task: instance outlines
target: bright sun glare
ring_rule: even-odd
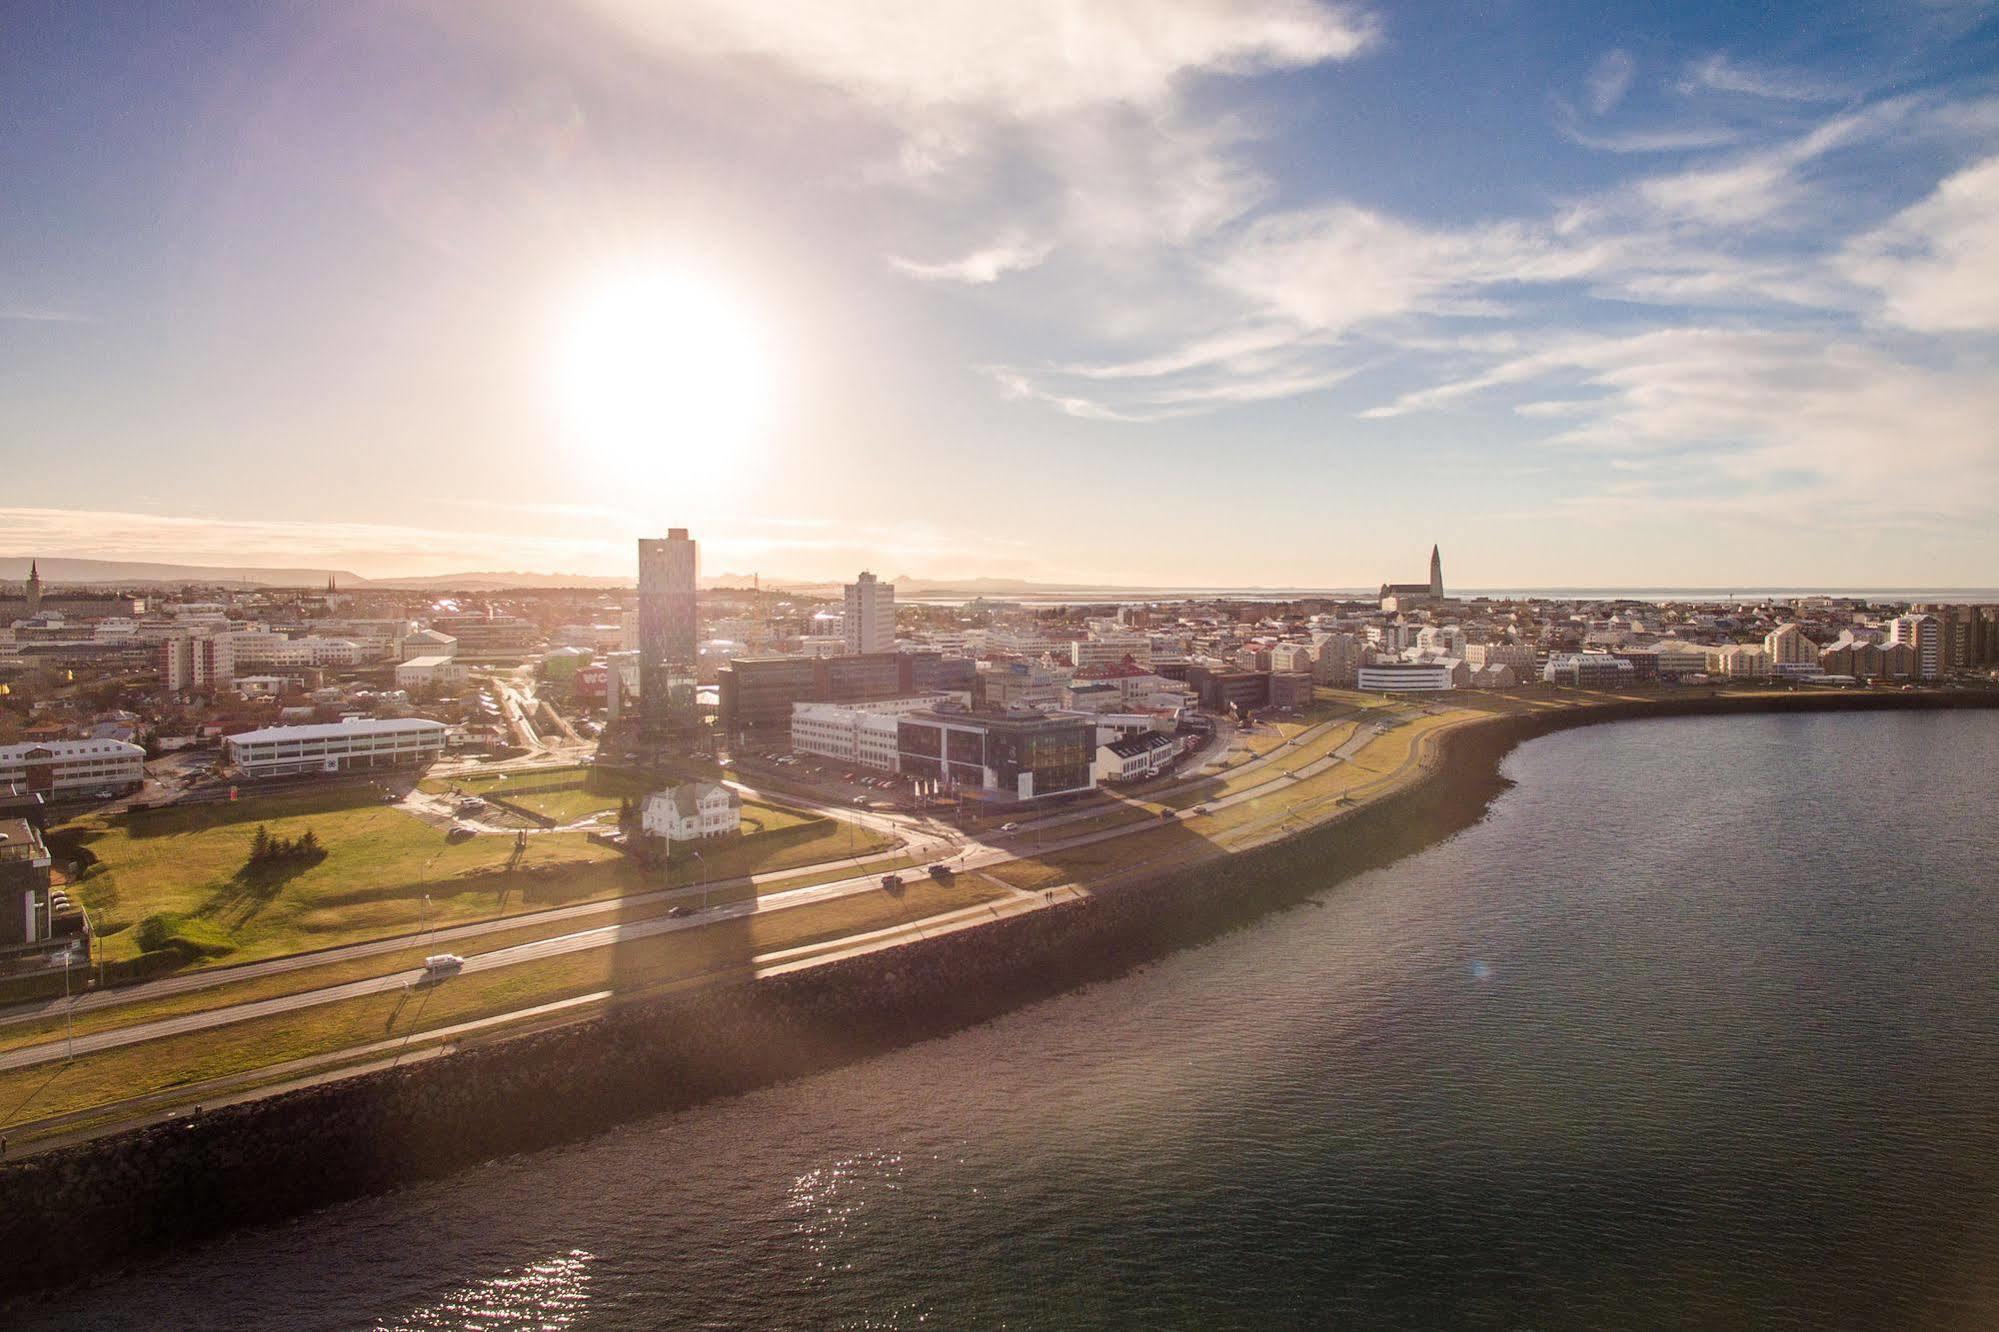
[[[671,465],[682,475],[712,479],[730,470],[769,419],[771,388],[766,350],[756,322],[732,292],[702,277],[682,270],[661,268],[622,273],[586,294],[570,315],[560,350],[560,393],[566,422],[582,447],[610,463],[640,471]]]

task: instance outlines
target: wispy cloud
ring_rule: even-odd
[[[96,322],[90,316],[57,308],[16,305],[0,305],[0,321],[39,323],[79,324]]]
[[[1043,262],[1054,248],[1052,242],[1030,240],[1016,234],[954,260],[938,262],[923,262],[901,257],[891,257],[890,263],[898,271],[918,279],[980,285],[992,283],[1007,273],[1033,268]]]
[[[1688,64],[1676,88],[1683,94],[1720,93],[1786,101],[1821,101],[1834,100],[1846,94],[1840,88],[1821,79],[1794,71],[1736,61],[1723,52],[1714,52]]]
[[[1629,53],[1621,49],[1612,49],[1599,58],[1590,71],[1586,81],[1590,109],[1598,116],[1606,114],[1621,102],[1631,86],[1636,73],[1636,63]]]

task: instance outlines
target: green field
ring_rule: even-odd
[[[449,841],[443,831],[365,792],[317,792],[80,820],[50,834],[57,857],[85,864],[77,894],[99,934],[103,959],[116,970],[147,953],[147,971],[241,962],[417,930],[420,922],[437,925],[499,917],[567,902],[802,866],[853,854],[868,855],[890,845],[883,834],[760,804],[745,805],[746,834],[704,846],[699,861],[679,847],[667,869],[646,871],[613,849],[591,843],[583,833],[534,833],[520,844],[504,834]],[[259,825],[275,837],[298,838],[309,828],[326,851],[323,860],[259,869],[250,865],[251,844]]]
[[[319,792],[168,809],[68,824],[50,835],[57,857],[86,862],[78,896],[92,917],[108,962],[126,961],[141,953],[140,926],[150,917],[164,917],[205,955],[193,962],[244,961],[416,929],[425,894],[431,923],[478,919],[626,889],[633,879],[620,854],[576,834],[538,835],[517,851],[512,837],[478,837],[451,843],[442,831],[366,792]],[[260,824],[273,836],[295,838],[310,829],[327,851],[323,860],[257,872],[248,865],[252,841]]]

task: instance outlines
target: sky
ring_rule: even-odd
[[[13,0],[0,21],[0,553],[338,567],[374,577],[501,569],[617,575],[634,569],[633,538],[684,525],[703,543],[703,570],[825,580],[854,573],[1152,585],[1349,587],[1420,578],[1433,541],[1458,587],[1999,585],[1999,6],[1926,0],[1776,4],[1039,0],[595,0],[91,4]]]

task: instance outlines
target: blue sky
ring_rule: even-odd
[[[1947,3],[1744,5],[1195,3],[713,0],[235,6],[10,5],[0,34],[0,552],[340,565],[373,576],[487,568],[625,572],[634,535],[690,525],[713,572],[1018,576],[1057,581],[1348,586],[1416,575],[1433,540],[1461,585],[1992,585],[1999,557],[1999,12]],[[567,378],[593,298],[668,271],[701,293],[631,367],[644,429],[609,431]],[[756,374],[732,373],[735,341],[754,347]]]

